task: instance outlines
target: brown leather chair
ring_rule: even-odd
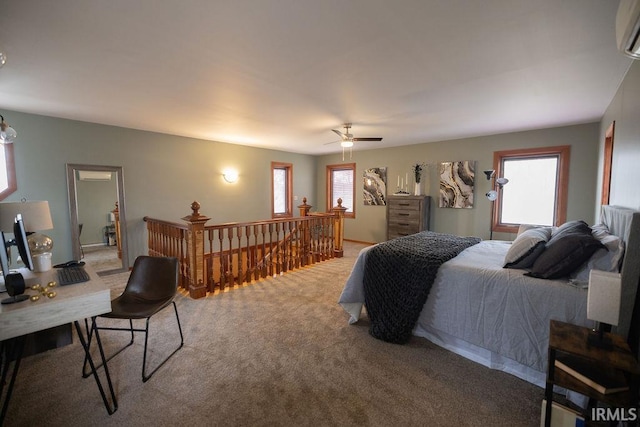
[[[142,379],[145,383],[165,362],[183,346],[183,336],[177,309],[174,298],[177,291],[178,277],[178,259],[171,257],[160,257],[140,256],[136,259],[126,286],[122,294],[111,301],[112,311],[99,317],[114,319],[129,319],[129,328],[97,326],[97,319],[93,324],[91,332],[95,329],[106,330],[131,331],[131,341],[108,358],[107,362],[134,343],[134,332],[145,332],[145,338],[142,372]],[[150,317],[171,304],[173,304],[181,340],[180,345],[149,374],[146,374],[147,346]],[[146,319],[145,329],[133,328],[133,319]],[[83,369],[83,376],[90,375],[86,371],[87,359]]]

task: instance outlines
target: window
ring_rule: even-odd
[[[292,211],[292,164],[287,163],[271,162],[272,178],[272,218],[283,217],[289,217],[293,216]]]
[[[508,184],[503,187],[496,202],[492,224],[492,231],[516,233],[520,224],[553,225],[560,225],[566,221],[566,213],[570,146],[559,146],[530,149],[501,151],[494,153],[494,167],[497,177],[503,177],[509,180]]]
[[[14,155],[13,144],[0,144],[0,200],[4,199],[11,194],[16,191],[17,188],[15,170]]]
[[[338,198],[342,198],[342,206],[346,208],[345,217],[351,218],[355,218],[355,163],[349,163],[351,164],[327,165],[327,211],[338,205]]]

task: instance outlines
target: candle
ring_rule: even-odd
[[[398,175],[397,179],[398,178],[397,186],[400,187],[400,176]]]
[[[408,187],[409,180],[408,179],[408,173],[406,173],[405,181]]]
[[[404,188],[404,183],[402,178],[401,181],[401,188]]]

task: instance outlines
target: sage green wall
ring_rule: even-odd
[[[77,179],[76,186],[77,199],[78,223],[83,225],[80,240],[83,245],[98,244],[103,244],[107,243],[105,235],[105,227],[109,222],[109,213],[115,209],[115,204],[118,200],[117,193],[117,182],[113,175],[110,180],[81,180]]]
[[[174,136],[3,110],[2,114],[18,133],[15,149],[18,190],[5,200],[49,200],[55,230],[47,232],[54,241],[53,259],[55,263],[72,258],[70,223],[66,179],[66,163],[122,166],[125,186],[129,256],[131,265],[136,255],[146,254],[146,229],[142,217],[147,216],[180,222],[180,218],[191,213],[190,206],[194,199],[201,203],[201,213],[212,218],[209,223],[258,220],[270,218],[270,171],[271,161],[293,163],[294,196],[306,196],[312,201],[315,197],[315,159],[311,156]],[[235,167],[239,172],[239,181],[234,184],[226,184],[220,174],[225,167]]]
[[[595,202],[596,193],[599,123],[579,125],[431,143],[394,148],[385,148],[353,152],[352,160],[346,158],[344,162],[355,162],[357,179],[356,186],[356,219],[346,219],[345,238],[365,242],[378,242],[386,240],[386,208],[382,206],[363,206],[362,176],[365,169],[375,167],[387,167],[388,186],[387,195],[396,191],[398,174],[403,177],[410,172],[411,165],[417,162],[424,162],[432,165],[423,180],[423,193],[432,196],[430,225],[432,231],[462,235],[474,235],[488,239],[491,205],[484,195],[490,186],[481,170],[493,169],[493,151],[563,145],[571,145],[567,220],[583,219],[589,223],[594,223],[593,206]],[[476,169],[475,198],[474,208],[468,209],[437,208],[438,182],[437,163],[444,161],[455,161],[474,160]],[[324,194],[326,165],[343,163],[341,154],[318,157],[316,194]],[[514,235],[494,232],[494,239],[511,240]],[[325,211],[326,203],[324,197],[316,202],[318,211]]]
[[[615,128],[610,192],[610,204],[640,210],[640,71],[640,61],[634,61],[605,113],[601,122],[599,151],[597,195],[596,211],[597,211],[601,196],[602,179],[604,138],[605,133],[610,124],[615,120]]]

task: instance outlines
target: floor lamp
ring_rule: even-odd
[[[495,201],[498,197],[498,192],[510,181],[503,177],[498,177],[495,181],[495,188],[489,191],[485,194],[487,198],[492,204],[491,214],[490,221],[490,240],[492,240],[493,228],[493,219],[495,215]],[[484,170],[485,175],[489,181],[495,176],[495,170]]]

